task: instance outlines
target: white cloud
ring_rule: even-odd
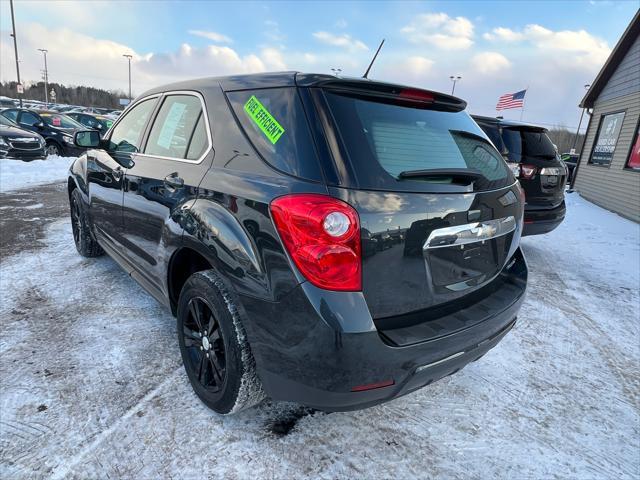
[[[42,38],[47,38],[49,75],[50,81],[70,85],[89,85],[101,88],[125,90],[127,86],[127,63],[122,54],[132,54],[132,80],[134,92],[138,94],[151,87],[189,78],[242,73],[253,73],[271,70],[287,70],[287,64],[280,51],[274,48],[266,47],[243,56],[228,46],[209,45],[201,48],[184,43],[172,52],[140,53],[121,43],[96,38],[66,29],[49,29],[40,24],[32,23],[20,25],[21,76],[29,82],[40,79],[41,55],[36,49],[41,47]],[[0,42],[0,79],[6,81],[15,79],[13,47],[10,42]],[[4,31],[0,35],[8,38],[8,33]]]
[[[495,52],[481,52],[472,57],[471,62],[472,68],[478,73],[486,75],[494,75],[511,67],[510,61],[502,54]]]
[[[232,39],[225,35],[217,32],[211,31],[193,30],[189,30],[188,33],[192,35],[202,37],[215,42],[220,43],[232,43]]]
[[[264,25],[268,28],[263,31],[263,35],[268,39],[273,42],[283,42],[286,38],[279,28],[278,22],[273,20],[268,19],[264,21]]]
[[[430,59],[420,56],[411,56],[404,62],[405,72],[410,74],[413,76],[423,76],[429,73],[434,65],[434,61]]]
[[[470,20],[460,16],[453,18],[444,13],[430,13],[418,15],[409,25],[402,28],[401,31],[412,43],[424,43],[432,45],[445,50],[467,49],[473,45],[474,26]]]
[[[518,32],[508,28],[500,27],[493,29],[491,33],[486,33],[482,36],[488,40],[493,41],[508,42],[525,41],[548,54],[555,59],[560,59],[574,65],[590,67],[603,65],[611,51],[606,41],[592,35],[584,30],[571,31],[573,30],[554,31],[537,24],[529,24],[522,31]],[[562,54],[569,53],[569,55]]]
[[[353,38],[347,34],[334,34],[324,31],[313,32],[313,36],[322,43],[333,46],[346,48],[349,52],[364,51],[369,49],[362,41]]]
[[[521,32],[517,32],[505,27],[498,27],[493,29],[491,33],[486,33],[482,35],[484,39],[492,41],[497,40],[503,42],[516,42],[522,40],[525,36]]]

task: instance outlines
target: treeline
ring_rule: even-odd
[[[564,127],[549,128],[548,135],[552,142],[557,146],[560,153],[568,153],[573,147],[575,140],[576,143],[575,148],[578,153],[581,151],[584,140],[584,134],[579,134],[576,142],[576,134],[576,131],[571,131]]]
[[[67,86],[56,83],[49,83],[48,88],[50,93],[53,88],[56,94],[55,103],[74,105],[108,108],[119,108],[119,98],[126,98],[127,94],[123,91],[113,90],[108,91],[103,89],[81,86]],[[45,97],[44,82],[26,84],[23,99],[45,101]],[[18,98],[16,86],[17,82],[0,82],[0,95],[12,98]],[[52,102],[52,98],[48,101]]]

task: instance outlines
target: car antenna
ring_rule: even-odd
[[[385,41],[383,38],[372,60],[363,76],[363,78],[367,79],[371,68],[377,57]]]

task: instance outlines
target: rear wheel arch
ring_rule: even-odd
[[[208,255],[206,256],[196,248],[187,245],[180,248],[173,253],[169,262],[167,270],[167,281],[168,293],[171,309],[174,316],[177,312],[177,307],[179,298],[182,288],[190,276],[197,272],[214,269],[217,267],[217,262]]]

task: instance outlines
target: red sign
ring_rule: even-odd
[[[629,157],[628,164],[628,168],[640,169],[640,136],[638,131],[636,131],[635,142],[633,146],[632,145],[632,150]]]

